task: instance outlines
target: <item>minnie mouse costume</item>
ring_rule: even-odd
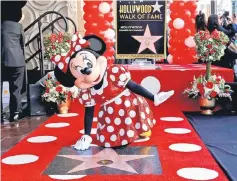
[[[87,36],[82,39],[77,33],[73,36],[71,50],[67,55],[59,55],[55,61],[56,56],[52,59],[57,65],[55,72],[55,76],[60,83],[67,87],[77,86],[80,89],[79,94],[79,101],[85,108],[84,126],[85,134],[77,142],[74,147],[79,150],[83,150],[88,149],[92,140],[90,136],[92,123],[94,115],[94,109],[95,105],[100,105],[100,110],[98,114],[97,135],[97,139],[98,145],[105,147],[117,147],[126,145],[135,141],[142,134],[151,130],[156,123],[149,105],[145,99],[146,98],[154,102],[156,106],[165,101],[173,95],[175,91],[164,92],[154,95],[141,86],[132,81],[130,73],[125,67],[118,65],[107,66],[107,62],[106,58],[102,56],[106,49],[106,44],[98,37],[94,35]]]

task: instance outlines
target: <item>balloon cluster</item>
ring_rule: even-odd
[[[113,22],[114,18],[112,11],[112,0],[100,1],[88,1],[86,0],[83,8],[84,12],[84,17],[85,23],[84,27],[86,31],[85,35],[93,34],[103,39],[106,44],[107,49],[103,56],[107,57],[108,63],[109,64],[113,64],[115,59],[114,58],[115,51],[114,47],[115,37],[115,30],[114,30],[112,22]]]
[[[197,8],[196,0],[174,0],[170,5],[170,10],[171,12],[170,17],[171,19],[168,25],[171,31],[170,30],[169,48],[168,50],[170,54],[167,59],[170,63],[179,64],[189,64],[194,62],[197,60],[196,55],[194,37],[195,32],[196,34],[195,25],[195,18],[197,14],[196,8]]]

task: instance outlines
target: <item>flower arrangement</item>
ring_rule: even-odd
[[[45,35],[44,38],[45,54],[45,58],[49,60],[54,56],[60,54],[65,54],[70,50],[71,36],[70,34],[65,32],[66,33],[59,32],[58,34],[54,33]]]
[[[63,102],[66,102],[67,98],[72,99],[70,100],[77,98],[78,96],[79,91],[77,87],[67,88],[60,84],[58,81],[48,74],[48,76],[43,85],[45,88],[44,93],[43,91],[42,98],[47,102],[51,102],[55,103],[60,104]]]
[[[184,93],[189,95],[189,97],[195,98],[199,96],[203,97],[201,98],[206,98],[208,99],[225,97],[229,98],[231,101],[231,92],[233,92],[230,87],[229,85],[225,85],[225,80],[220,76],[212,75],[208,81],[207,82],[206,77],[201,75],[201,76],[197,78],[195,76],[192,83],[191,84],[190,88],[185,89]]]

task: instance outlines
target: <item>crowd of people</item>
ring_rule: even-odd
[[[216,61],[212,64],[217,65],[222,67],[231,68],[235,69],[236,65],[237,55],[237,16],[235,12],[230,19],[229,15],[229,12],[225,12],[222,16],[219,16],[215,14],[210,15],[207,19],[205,15],[205,14],[200,11],[198,15],[196,17],[196,31],[206,31],[213,32],[215,29],[224,33],[228,36],[230,40],[225,51],[225,55],[222,57],[220,61]],[[237,70],[235,70],[235,75],[237,72]]]

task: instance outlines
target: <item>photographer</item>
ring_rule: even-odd
[[[229,17],[229,11],[225,11],[223,15],[221,16],[222,24],[221,22],[222,27],[226,29],[229,24],[231,23],[231,19]]]

